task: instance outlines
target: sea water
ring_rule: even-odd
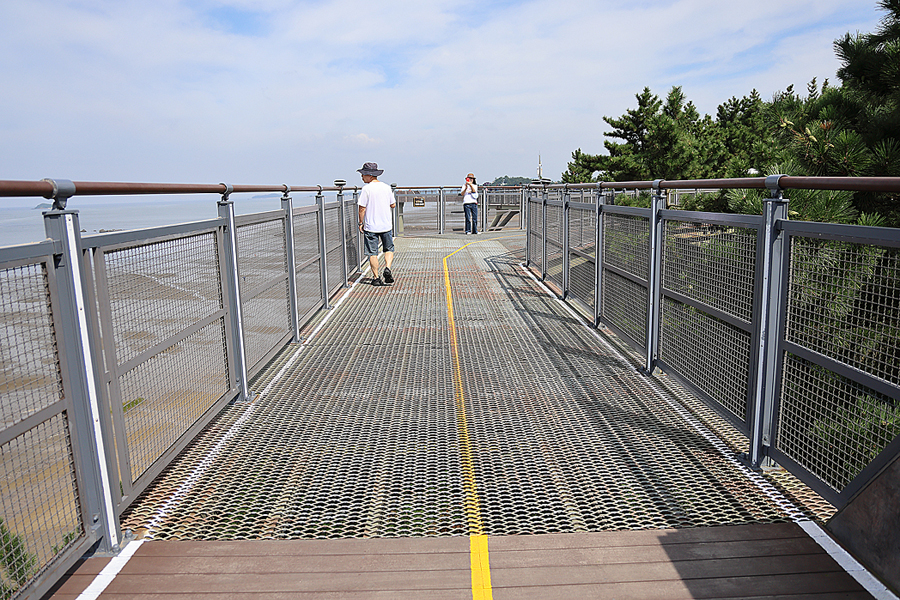
[[[78,210],[82,236],[108,231],[137,229],[211,219],[218,216],[217,197],[177,196],[142,196],[117,197],[73,197],[68,200],[67,209]],[[46,238],[42,213],[48,208],[38,208],[51,202],[40,197],[34,198],[0,198],[0,247],[35,242]],[[280,193],[252,196],[233,195],[235,214],[242,215],[281,209]],[[315,196],[308,194],[293,194],[294,207],[315,204]],[[325,196],[326,202],[333,201],[334,197]]]

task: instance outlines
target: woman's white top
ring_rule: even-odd
[[[465,184],[461,189],[460,193],[463,197],[463,204],[476,203],[478,199],[477,184],[471,184],[471,186]],[[473,189],[468,189],[471,187]]]

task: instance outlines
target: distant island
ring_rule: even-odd
[[[35,206],[33,210],[45,210],[53,208],[51,203],[42,203]]]

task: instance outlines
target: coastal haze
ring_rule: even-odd
[[[359,181],[355,170],[367,160],[384,167],[386,180],[403,185],[446,184],[472,170],[482,183],[504,175],[534,177],[540,154],[545,176],[557,179],[577,147],[593,155],[603,151],[604,115],[616,117],[635,105],[634,96],[646,86],[660,96],[678,84],[701,113],[714,114],[719,103],[757,91],[765,99],[790,85],[801,91],[811,79],[837,81],[833,41],[849,32],[874,30],[881,16],[874,0],[762,0],[751,5],[733,0],[566,1],[442,2],[333,0],[302,2],[287,0],[167,0],[157,3],[126,1],[9,0],[0,4],[0,179],[35,180],[50,176],[86,181],[279,183],[328,184],[336,178]]]
[[[189,197],[153,196],[111,197],[101,198],[77,196],[68,200],[67,208],[78,211],[83,236],[108,231],[139,229],[216,218],[218,197],[207,195]],[[47,200],[39,198],[0,198],[0,247],[39,241],[46,237],[42,213],[51,206]],[[231,198],[234,202],[235,214],[248,214],[281,209],[280,195],[244,196],[235,193]],[[316,202],[314,196],[307,194],[292,194],[294,207],[310,205]],[[333,197],[326,196],[326,201],[333,201]]]

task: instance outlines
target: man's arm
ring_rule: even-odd
[[[358,207],[359,219],[359,227],[362,232],[364,221],[364,219],[366,211],[366,207],[364,206],[360,206]]]

